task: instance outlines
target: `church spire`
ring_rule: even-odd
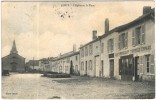
[[[15,40],[14,39],[12,48],[10,52],[12,55],[12,53],[16,53],[17,55],[18,52],[16,48]]]

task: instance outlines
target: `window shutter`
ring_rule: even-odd
[[[141,43],[144,44],[145,44],[145,24],[143,24],[142,26],[142,30]]]
[[[143,56],[140,56],[140,73],[143,73]]]
[[[142,65],[143,70],[143,74],[146,72],[144,71],[148,72],[146,71],[147,69],[147,65],[146,56],[144,54],[143,59],[143,67]]]
[[[132,33],[132,46],[135,46],[135,30],[133,30]]]
[[[126,32],[125,35],[125,46],[127,49],[128,45],[128,32]]]
[[[137,68],[138,76],[141,72],[141,64],[142,56],[139,56],[138,64],[139,62],[138,66],[138,70]]]
[[[107,50],[109,54],[109,39],[107,42]]]
[[[119,37],[118,42],[119,40],[118,44],[118,48],[120,51],[121,47],[120,48],[121,40],[121,35],[119,35]]]
[[[112,44],[111,42],[112,45],[111,54],[114,50],[114,39],[112,39]]]
[[[154,60],[154,55],[150,55],[150,60],[149,58],[150,62],[150,68],[149,69],[151,74],[154,74],[155,73],[154,69],[155,70],[154,66],[155,68],[154,64],[155,65],[154,63],[155,59]]]

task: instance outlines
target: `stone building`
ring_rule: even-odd
[[[2,70],[8,70],[12,72],[25,72],[25,58],[19,55],[17,49],[16,48],[15,39],[13,42],[12,50],[11,48],[10,54],[2,58]]]
[[[73,51],[68,52],[64,54],[61,54],[57,57],[50,61],[50,65],[53,72],[63,73],[72,74],[79,75],[79,51],[76,51],[76,47],[74,44],[73,49]]]
[[[105,30],[103,35],[99,36],[97,36],[97,31],[93,30],[92,34],[93,38],[90,42],[80,46],[80,51],[75,52],[74,48],[73,51],[66,53],[54,58],[54,59],[49,62],[50,64],[51,71],[61,73],[67,73],[69,74],[78,73],[82,76],[85,75],[93,77],[102,77],[119,79],[124,80],[131,80],[135,81],[142,80],[151,80],[155,79],[155,65],[154,61],[155,51],[155,21],[154,23],[155,17],[155,11],[149,7],[148,6],[143,8],[143,14],[136,19],[128,23],[114,28],[110,30],[109,29],[109,19],[105,19]]]
[[[97,31],[95,30],[93,30],[92,35],[93,36],[92,41],[80,47],[80,66],[81,66],[80,68],[81,72],[80,70],[80,75],[94,76],[98,77],[101,76],[100,69],[100,56],[99,58],[100,54],[100,44],[99,37],[97,37]]]
[[[50,63],[50,59],[48,58],[42,58],[44,59],[40,59],[39,62],[39,69],[38,70],[42,72],[47,72],[51,71]]]
[[[154,22],[155,18],[154,19],[155,14],[154,9],[151,9],[151,7],[144,7],[143,10],[143,15],[142,15],[136,19],[124,25],[118,26],[111,30],[109,30],[109,21],[107,18],[105,21],[105,33],[101,36],[96,36],[97,32],[93,30],[93,40],[90,42],[80,47],[80,75],[85,75],[97,77],[104,77],[120,79],[125,80],[150,80],[154,79],[155,75],[154,73],[155,66],[154,62],[155,48],[155,40],[154,36],[155,36],[154,28],[155,24]]]
[[[120,27],[120,28],[116,30],[118,32],[117,37],[115,37],[114,43],[118,43],[114,46],[115,51],[114,56],[114,65],[117,65],[114,72],[117,79],[128,80],[151,80],[155,78],[155,66],[154,62],[155,48],[155,19],[154,15],[155,15],[154,9],[151,9],[151,7],[144,7],[142,16],[139,17],[133,21]]]

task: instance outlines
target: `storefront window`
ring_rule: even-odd
[[[133,75],[133,58],[129,57],[131,58],[128,57],[121,59],[121,60],[120,64],[121,62],[120,66],[120,70],[119,71],[120,75]]]

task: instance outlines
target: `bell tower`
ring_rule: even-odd
[[[18,52],[16,48],[15,39],[13,42],[12,50],[11,48],[10,54],[14,54],[12,53],[18,54]]]

